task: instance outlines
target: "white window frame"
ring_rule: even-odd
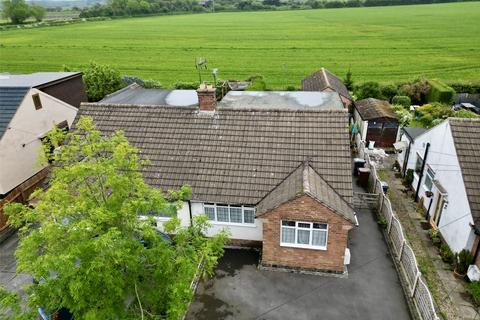
[[[433,183],[435,176],[435,172],[429,167],[431,166],[427,166],[426,171],[425,177],[423,185],[424,189],[428,191],[432,191],[433,187]],[[430,189],[427,185],[427,178],[429,178],[431,182],[431,186]]]
[[[255,226],[256,219],[255,215],[256,211],[255,207],[235,205],[221,204],[214,203],[210,204],[205,202],[202,207],[205,214],[205,208],[214,208],[214,220],[209,219],[210,222],[214,224],[236,225],[239,226]],[[218,221],[217,210],[218,207],[224,207],[228,208],[228,221]],[[230,209],[231,208],[241,209],[241,216],[242,222],[231,222]],[[253,211],[253,222],[245,222],[245,211]]]
[[[328,223],[322,222],[318,222],[298,221],[290,219],[281,219],[280,222],[280,246],[285,247],[289,247],[309,249],[320,250],[327,250],[328,243],[329,227]],[[325,246],[320,246],[312,245],[313,233],[314,230],[325,230],[326,233]],[[295,243],[288,243],[282,242],[283,236],[283,227],[288,228],[295,229],[295,236],[294,234]],[[309,244],[300,244],[296,243],[298,240],[297,235],[299,229],[304,230],[310,230]],[[322,224],[326,225],[326,229],[314,229],[313,226],[314,223]],[[283,226],[282,221],[290,221],[295,222],[295,227],[291,226]],[[302,227],[298,227],[299,223],[307,224],[311,225],[309,229]]]

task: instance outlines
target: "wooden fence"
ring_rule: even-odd
[[[414,305],[420,319],[425,320],[436,320],[440,319],[436,312],[433,298],[420,272],[414,252],[406,240],[400,221],[396,216],[392,208],[390,200],[383,192],[381,181],[378,177],[375,166],[371,163],[369,154],[365,152],[364,144],[361,144],[359,150],[360,155],[366,160],[366,165],[371,171],[369,179],[370,192],[379,195],[378,213],[383,217],[387,223],[387,229],[386,233],[388,240],[391,244],[393,257],[406,281],[407,290]]]

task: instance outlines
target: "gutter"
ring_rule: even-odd
[[[192,210],[191,201],[189,200],[187,200],[188,204],[189,212],[190,222],[190,226],[193,226],[193,219]]]

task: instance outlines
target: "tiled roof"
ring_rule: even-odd
[[[124,131],[131,144],[138,148],[143,155],[150,160],[150,164],[143,169],[145,179],[151,185],[165,190],[178,188],[184,184],[192,185],[192,200],[238,204],[256,204],[302,162],[309,157],[312,167],[341,195],[350,203],[352,199],[352,184],[348,127],[348,113],[344,110],[333,111],[291,110],[274,110],[218,109],[214,114],[199,112],[197,108],[187,107],[171,107],[159,106],[155,107],[90,104],[82,104],[78,116],[88,116],[92,117],[98,129],[108,134],[120,129]]]
[[[329,88],[335,91],[341,95],[351,100],[352,99],[347,88],[341,79],[331,72],[324,68],[321,69],[309,76],[302,80],[302,90],[307,91],[322,91]]]
[[[363,120],[369,120],[381,118],[385,118],[398,119],[391,105],[386,101],[373,98],[368,98],[361,100],[355,102],[355,107]]]
[[[306,160],[305,163],[300,165],[293,171],[286,178],[259,202],[257,208],[257,214],[261,215],[301,195],[307,194],[341,216],[352,223],[356,223],[353,208],[311,167]]]
[[[0,139],[7,129],[10,122],[29,89],[25,87],[0,87]]]
[[[459,163],[471,211],[474,221],[477,226],[480,226],[480,144],[478,140],[480,136],[480,119],[449,118],[449,122]]]

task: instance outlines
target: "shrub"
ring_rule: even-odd
[[[397,95],[398,91],[397,87],[395,85],[391,84],[383,84],[385,85],[381,85],[380,87],[382,98],[391,102],[393,97]]]
[[[179,81],[174,84],[174,88],[177,89],[196,89],[199,87],[199,83],[197,82],[185,82]]]
[[[352,73],[350,69],[349,69],[346,74],[344,79],[343,80],[343,81],[345,85],[349,91],[353,90],[354,80],[352,78]]]
[[[440,247],[439,249],[440,255],[443,261],[446,263],[451,264],[449,265],[453,264],[455,256],[453,252],[451,250],[449,246],[445,243],[443,243]]]
[[[246,80],[251,82],[251,84],[245,89],[248,91],[265,91],[266,89],[266,83],[264,80],[263,76],[259,75],[253,75]]]
[[[413,115],[410,111],[406,109],[402,106],[397,104],[398,105],[393,105],[393,109],[395,112],[398,118],[399,124],[402,126],[408,126],[413,119]]]
[[[286,87],[286,91],[297,91],[297,88],[295,86],[291,85],[290,85]]]
[[[428,94],[427,97],[427,101],[430,102],[440,102],[448,104],[452,103],[454,98],[455,92],[453,89],[444,83],[438,80],[429,80],[430,89]]]
[[[97,101],[101,99],[108,94],[112,93],[118,90],[122,87],[123,83],[122,78],[119,71],[113,68],[108,65],[104,65],[98,64],[94,62],[90,62],[90,63],[83,71],[83,80],[85,84],[85,88],[87,96],[90,101]]]
[[[412,103],[418,104],[422,104],[426,102],[426,98],[430,90],[430,85],[426,79],[421,78],[413,81],[413,82],[401,85],[399,91],[399,95],[405,95],[410,97]]]
[[[468,267],[472,264],[473,260],[473,257],[469,250],[465,249],[464,249],[457,254],[455,256],[455,271],[460,274],[463,275],[467,273],[468,269]]]
[[[466,290],[471,296],[477,306],[480,305],[480,282],[478,281],[471,281],[473,282],[469,283]]]
[[[411,100],[410,97],[406,96],[397,95],[392,98],[392,104],[396,105],[400,105],[406,108],[409,108],[411,104]]]
[[[453,115],[453,112],[449,106],[444,105],[440,103],[431,103],[418,108],[415,111],[416,119],[421,123],[424,128],[429,128],[437,124],[443,120]]]
[[[440,237],[439,232],[438,230],[430,229],[429,232],[429,236],[432,241],[432,242],[435,246],[439,246],[441,242],[441,238]]]
[[[413,183],[414,175],[414,170],[412,169],[408,169],[406,172],[404,179],[404,183],[408,186],[409,186]]]
[[[345,3],[343,1],[333,0],[332,1],[328,1],[324,3],[324,7],[327,8],[341,8],[345,6]]]
[[[144,81],[144,83],[143,87],[149,89],[158,89],[162,88],[162,86],[160,82],[155,80],[148,79]]]
[[[375,82],[371,81],[373,82],[366,82],[361,84],[357,86],[356,87],[355,93],[358,99],[372,98],[376,98],[381,99],[382,97],[381,91],[379,83]]]
[[[468,110],[462,109],[459,110],[455,112],[454,111],[453,117],[460,118],[480,118],[480,115],[474,113]]]
[[[480,92],[480,82],[474,82],[476,83],[470,82],[455,82],[451,83],[447,84],[454,89],[456,93],[460,93],[479,94]]]

